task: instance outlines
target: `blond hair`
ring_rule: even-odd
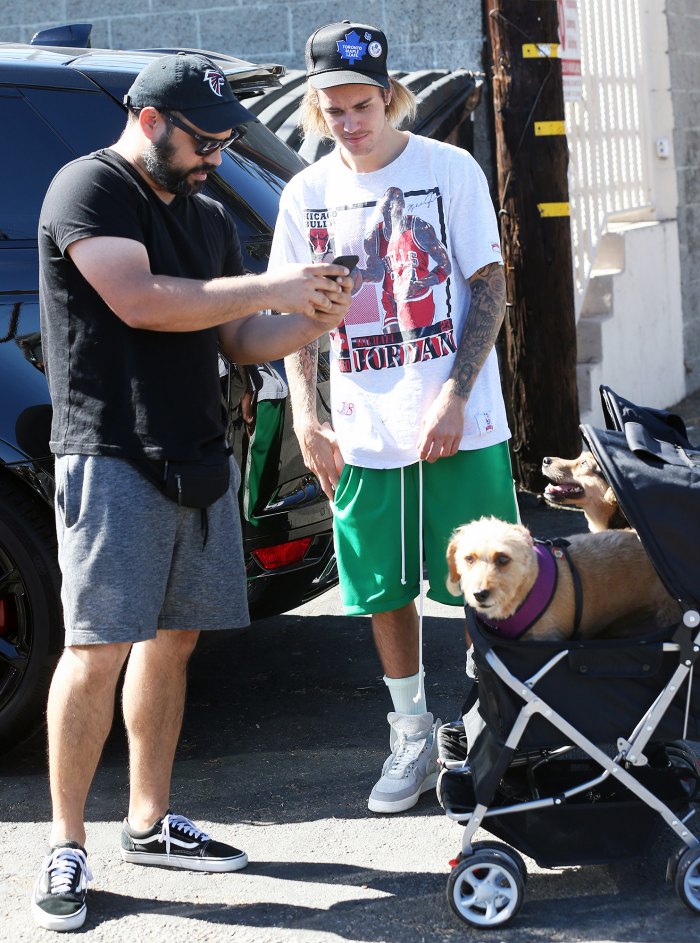
[[[333,138],[319,105],[317,90],[307,83],[307,87],[300,106],[299,124],[305,138],[314,135],[328,139]],[[391,100],[386,109],[387,121],[395,128],[400,128],[403,123],[412,124],[416,114],[417,105],[415,96],[410,89],[396,80],[390,77]]]

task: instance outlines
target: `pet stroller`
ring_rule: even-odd
[[[700,690],[693,690],[693,675],[700,648],[700,450],[690,444],[681,418],[663,411],[638,407],[602,386],[606,430],[582,426],[581,431],[667,589],[679,604],[678,621],[671,628],[638,638],[553,642],[507,640],[488,628],[467,608],[476,680],[463,707],[463,723],[452,732],[454,749],[447,749],[437,787],[438,797],[448,817],[464,826],[462,851],[454,861],[447,887],[448,901],[455,914],[469,925],[482,928],[502,927],[512,920],[522,905],[527,872],[520,851],[544,867],[607,863],[641,854],[657,828],[671,828],[681,844],[668,863],[667,874],[681,900],[695,913],[700,913],[700,843],[688,826],[700,780],[697,759],[685,739],[700,739]],[[480,826],[502,841],[471,842]]]

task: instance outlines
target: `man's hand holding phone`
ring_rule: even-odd
[[[340,324],[350,306],[352,299],[353,280],[350,274],[357,264],[359,256],[353,255],[338,256],[330,263],[321,263],[325,265],[341,267],[347,270],[348,274],[340,272],[330,272],[324,275],[342,289],[339,293],[335,288],[326,294],[331,307],[317,308],[317,315],[323,322],[327,330],[332,330]]]

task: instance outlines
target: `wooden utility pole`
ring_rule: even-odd
[[[540,470],[544,455],[575,456],[580,448],[578,401],[576,375],[576,334],[567,173],[568,151],[565,133],[561,62],[558,55],[558,5],[556,0],[485,0],[491,55],[491,85],[494,105],[499,214],[507,289],[507,308],[502,362],[504,387],[512,435],[512,453],[515,479],[525,490],[541,492],[544,482]]]

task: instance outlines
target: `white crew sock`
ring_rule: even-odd
[[[427,710],[424,683],[420,685],[420,691],[421,695],[418,701],[414,700],[419,687],[420,675],[417,673],[411,676],[402,678],[391,678],[384,676],[383,680],[389,690],[394,710],[398,713],[410,715],[424,714]],[[393,749],[396,738],[394,730],[390,727],[390,749]]]
[[[385,675],[383,679],[391,696],[394,710],[398,713],[413,715],[427,712],[424,683],[421,687],[421,695],[419,701],[413,701],[419,689],[419,672],[411,676],[402,678],[390,678]]]

